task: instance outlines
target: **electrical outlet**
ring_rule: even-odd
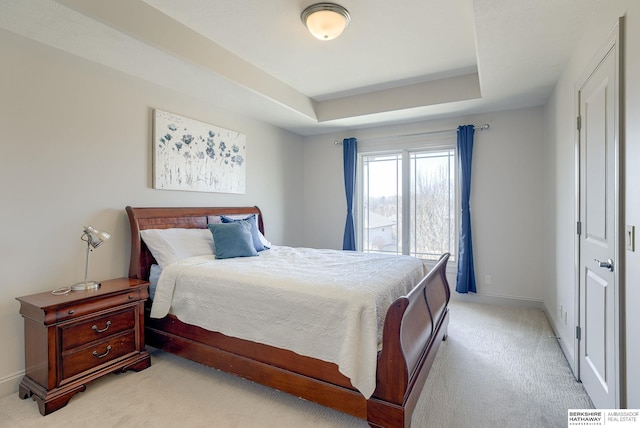
[[[490,275],[485,275],[485,285],[492,285],[492,276]]]

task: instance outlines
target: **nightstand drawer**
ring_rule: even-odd
[[[119,335],[105,341],[96,343],[90,346],[73,350],[67,353],[62,353],[62,373],[61,380],[67,379],[88,370],[101,365],[117,358],[136,351],[135,342],[135,330]]]
[[[80,303],[68,305],[61,307],[56,310],[56,322],[62,321],[79,317],[80,316],[93,313],[130,302],[134,302],[141,299],[141,295],[139,289],[132,289],[131,291],[126,293],[108,297]]]
[[[130,307],[123,311],[115,312],[83,322],[60,327],[61,331],[61,338],[62,350],[65,351],[91,342],[97,340],[105,339],[110,336],[126,330],[133,329],[135,325],[135,307]]]

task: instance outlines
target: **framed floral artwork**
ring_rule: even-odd
[[[246,182],[246,136],[238,132],[229,130],[162,110],[154,109],[153,120],[153,185],[155,189],[230,193],[245,194]]]

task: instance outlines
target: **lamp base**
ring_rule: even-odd
[[[93,281],[88,281],[86,282],[78,283],[71,286],[71,290],[74,291],[82,291],[86,290],[97,289],[100,285],[100,284]]]

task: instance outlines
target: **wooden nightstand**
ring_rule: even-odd
[[[20,312],[24,319],[25,347],[25,374],[19,386],[19,395],[23,400],[31,396],[38,403],[40,414],[46,415],[65,406],[74,394],[85,390],[86,384],[108,373],[121,372],[131,369],[138,371],[150,367],[150,356],[144,349],[144,303],[148,296],[148,282],[129,278],[120,278],[101,282],[99,289],[83,291],[73,291],[65,295],[53,295],[51,291],[17,298],[21,305]]]

